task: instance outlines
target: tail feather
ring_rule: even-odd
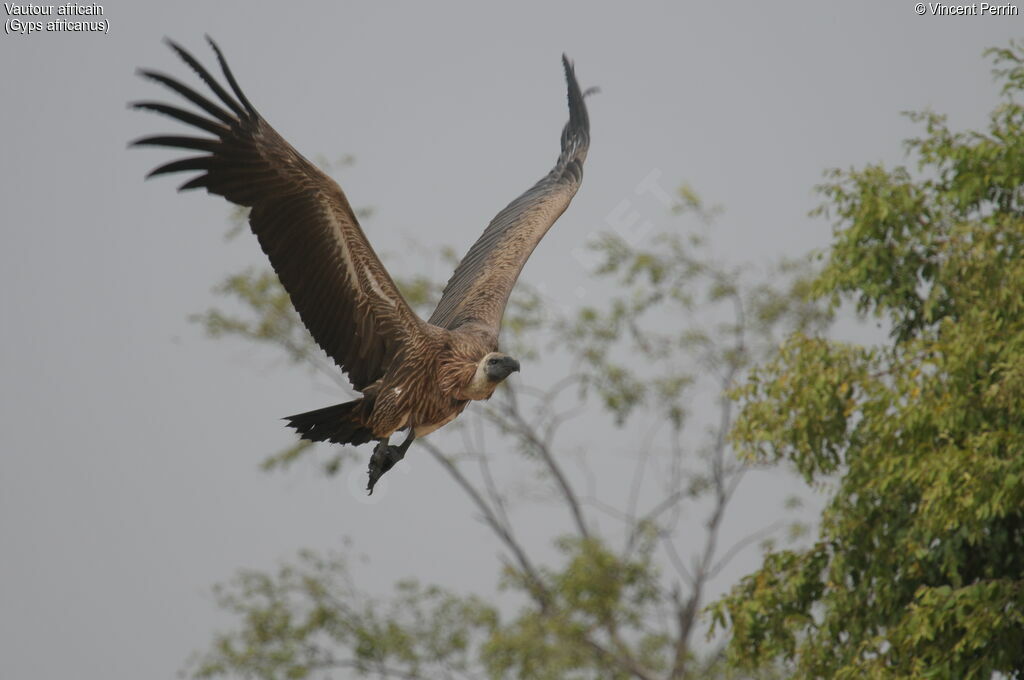
[[[365,399],[360,399],[348,402],[286,417],[289,426],[297,430],[302,439],[313,441],[329,441],[335,443],[357,445],[365,443],[374,438],[372,431],[364,425]]]

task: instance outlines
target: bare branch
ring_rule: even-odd
[[[634,548],[640,532],[647,524],[636,521],[636,510],[647,464],[649,460],[654,438],[665,421],[658,421],[653,427],[649,428],[641,447],[639,459],[635,468],[631,485],[626,514],[630,519],[632,525],[625,544],[624,554],[629,555]]]
[[[536,432],[522,417],[514,390],[505,390],[509,403],[513,429],[531,445],[539,455],[554,478],[562,494],[563,498],[569,507],[579,533],[585,538],[589,538],[590,534],[583,516],[578,499],[570,485],[560,466],[556,461],[548,445],[538,437]]]
[[[527,577],[532,587],[531,592],[543,610],[550,604],[550,596],[544,583],[522,546],[515,537],[510,526],[501,519],[473,485],[441,450],[430,441],[420,439],[419,443],[438,461],[468,495],[483,515],[484,520],[512,553],[520,569]]]
[[[662,544],[665,548],[670,561],[678,574],[689,586],[693,587],[695,583],[695,578],[688,568],[684,564],[671,538],[667,535],[661,537]]]
[[[714,578],[737,554],[750,545],[779,530],[787,522],[779,520],[759,530],[749,534],[732,545],[710,568],[708,574],[709,578]]]

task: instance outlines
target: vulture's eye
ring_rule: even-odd
[[[498,359],[496,358],[492,358],[487,362],[491,365],[497,364],[498,363]]]

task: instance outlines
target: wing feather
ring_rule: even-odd
[[[348,375],[356,389],[363,389],[381,377],[397,352],[424,333],[424,325],[408,305],[370,245],[339,185],[293,149],[259,114],[240,89],[219,48],[208,38],[233,96],[184,48],[168,40],[171,47],[199,76],[220,102],[216,103],[170,76],[143,69],[139,75],[168,87],[211,117],[157,102],[138,102],[133,108],[161,113],[214,136],[208,137],[161,135],[142,138],[133,144],[206,152],[158,166],[149,176],[188,171],[201,172],[181,186],[180,190],[202,188],[250,209],[249,223],[312,337]]]
[[[506,304],[520,272],[536,246],[569,204],[581,184],[583,167],[589,146],[589,120],[584,98],[577,81],[572,63],[563,55],[570,117],[561,135],[561,152],[554,168],[531,188],[512,202],[493,219],[459,264],[448,283],[429,323],[450,329],[473,324],[497,336]]]

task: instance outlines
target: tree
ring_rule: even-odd
[[[807,549],[769,552],[762,566],[713,607],[716,623],[731,629],[730,660],[744,669],[783,659],[793,662],[798,677],[1024,678],[1024,192],[1024,46],[1013,44],[992,52],[1004,96],[984,132],[953,132],[935,112],[911,115],[924,126],[924,135],[907,143],[919,169],[870,167],[831,174],[822,211],[837,218],[835,242],[813,290],[833,303],[852,298],[860,312],[882,317],[891,329],[891,341],[869,348],[802,333],[791,335],[776,358],[754,372],[738,395],[744,402],[731,438],[751,460],[793,463],[806,479],[833,489],[817,538]]]
[[[504,386],[491,402],[476,405],[444,431],[416,443],[446,470],[505,549],[499,582],[519,597],[522,607],[511,615],[480,599],[413,582],[398,583],[392,599],[373,599],[359,592],[344,556],[306,553],[274,573],[246,571],[218,590],[219,604],[238,615],[238,629],[218,637],[189,670],[198,678],[233,676],[268,678],[328,677],[330,672],[405,678],[678,678],[727,674],[717,650],[699,650],[699,615],[712,581],[738,552],[779,528],[778,523],[764,526],[733,546],[718,546],[724,515],[750,463],[736,460],[725,437],[732,420],[731,402],[724,393],[753,361],[766,357],[790,329],[812,332],[828,321],[819,306],[802,302],[806,278],[800,265],[786,265],[776,286],[749,283],[740,269],[713,262],[702,239],[667,232],[651,242],[634,243],[627,234],[606,234],[593,243],[597,282],[614,290],[603,305],[559,313],[522,281],[506,316],[503,345],[521,355],[543,346],[570,359],[556,364],[570,368],[545,386]],[[347,384],[308,338],[272,272],[252,270],[228,278],[221,289],[242,311],[211,310],[199,318],[211,335],[269,344],[298,363]],[[517,500],[492,474],[491,452],[450,435],[483,426],[495,433],[501,450],[519,453],[519,464],[533,469],[571,520],[572,532],[553,536],[563,558],[560,564],[542,564],[519,539],[508,508]],[[566,469],[564,431],[582,412],[611,414],[614,427],[630,432],[636,465],[632,479],[621,482],[625,508],[582,491]],[[313,447],[302,443],[267,458],[268,469],[319,458],[327,475],[364,460],[350,449]],[[692,551],[677,547],[678,527],[683,511],[705,512],[705,534]],[[399,282],[409,300],[426,314],[439,294],[439,283],[417,279]],[[705,223],[714,215],[686,188],[679,192],[674,210]],[[599,513],[619,521],[618,530],[598,532],[594,516]],[[687,407],[699,396],[715,408],[694,416]]]

